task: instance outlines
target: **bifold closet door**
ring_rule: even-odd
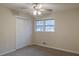
[[[24,19],[20,18],[16,18],[16,49],[17,49],[21,48],[25,46],[25,38],[24,35],[25,37],[24,33],[25,29],[24,31]]]

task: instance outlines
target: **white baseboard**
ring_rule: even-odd
[[[40,44],[34,44],[37,45],[42,46],[54,49],[63,51],[72,53],[79,54],[79,52],[70,50],[60,48],[54,47],[50,47],[46,45]]]
[[[4,56],[2,55],[9,53],[16,51],[16,49],[12,49],[14,50],[7,51],[0,54],[0,56]]]
[[[4,55],[5,54],[13,52],[19,49],[23,48],[27,46],[30,46],[28,45],[18,48],[16,48],[12,50],[1,53],[0,56]]]

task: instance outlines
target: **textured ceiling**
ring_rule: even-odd
[[[71,4],[67,3],[41,3],[43,9],[52,9],[54,13],[55,12],[66,10],[71,9],[79,8],[79,4],[77,3],[69,3]],[[14,10],[22,12],[27,13],[31,15],[33,15],[33,12],[32,3],[0,3],[0,5],[7,7]],[[47,10],[46,12],[42,12],[45,14],[50,14]]]

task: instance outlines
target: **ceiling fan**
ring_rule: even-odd
[[[33,15],[39,16],[40,15],[44,13],[42,12],[47,13],[47,12],[50,13],[54,10],[44,7],[45,6],[41,3],[34,3],[30,5],[31,7],[32,8],[28,8],[28,9],[24,7],[25,8],[21,8],[22,10],[26,10],[31,11],[32,10],[33,11]]]
[[[33,6],[32,7],[34,10],[33,14],[36,15],[41,15],[43,11],[47,11],[52,12],[54,10],[50,9],[45,9],[41,7],[43,6],[39,3],[33,3]]]

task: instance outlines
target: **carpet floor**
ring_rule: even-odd
[[[40,46],[34,45],[32,46],[30,46],[22,48],[10,53],[3,55],[4,56],[79,56],[78,54],[71,53],[58,50],[53,49]]]

